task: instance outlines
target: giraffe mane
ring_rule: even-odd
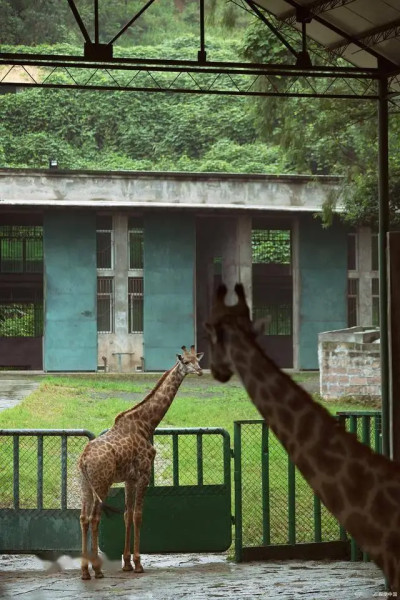
[[[145,398],[132,407],[122,412],[117,415],[114,421],[115,424],[125,415],[134,411],[145,403],[161,386],[164,381],[170,373],[174,367],[166,371],[160,378],[153,389],[145,396]]]

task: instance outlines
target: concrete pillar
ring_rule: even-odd
[[[358,230],[358,262],[357,266],[359,283],[359,306],[358,323],[360,326],[367,327],[372,325],[372,274],[371,270],[372,262],[372,244],[371,229],[368,227],[360,227]]]
[[[236,217],[227,218],[222,229],[223,234],[222,245],[222,280],[228,288],[227,303],[232,304],[236,303],[237,299],[233,291],[235,285],[238,281],[244,285],[247,300],[251,311],[252,307],[252,252],[251,243],[252,221],[251,216],[245,215],[241,215]]]
[[[115,328],[115,334],[118,339],[122,340],[126,338],[128,329],[128,313],[127,309],[128,287],[128,220],[125,215],[117,214],[113,216],[114,250],[114,296]]]

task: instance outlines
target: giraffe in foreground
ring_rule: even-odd
[[[267,357],[257,342],[257,323],[252,324],[242,284],[236,284],[235,289],[239,302],[233,306],[226,306],[225,301],[227,290],[224,284],[218,288],[209,321],[205,326],[209,337],[211,357],[211,371],[216,380],[227,382],[235,371],[239,375],[252,401],[282,444],[307,481],[329,510],[384,572],[392,592],[400,593],[400,465],[377,453],[358,441],[355,435],[347,432],[326,409],[312,399],[310,395],[283,372]]]
[[[82,537],[82,579],[87,580],[91,578],[89,571],[89,557],[87,543],[89,523],[91,527],[92,545],[90,559],[97,579],[103,577],[101,561],[98,552],[98,531],[102,505],[112,484],[125,481],[125,544],[123,553],[124,571],[143,572],[139,551],[143,501],[150,479],[152,466],[156,452],[151,442],[152,435],[169,408],[185,376],[190,373],[203,375],[199,363],[204,353],[196,354],[194,345],[189,351],[183,346],[183,355],[178,354],[176,365],[164,373],[154,388],[141,402],[117,415],[113,426],[105,433],[87,444],[79,459],[78,466],[80,471],[82,504],[80,518]],[[131,563],[130,539],[132,522],[134,523],[133,567]]]

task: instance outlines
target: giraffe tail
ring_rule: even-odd
[[[100,508],[107,518],[111,517],[113,513],[116,514],[124,514],[122,510],[104,502],[99,495],[95,489],[91,481],[87,471],[86,465],[83,462],[80,466],[82,473],[90,487],[94,496],[97,498],[100,504]]]

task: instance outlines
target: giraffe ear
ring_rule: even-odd
[[[183,360],[183,356],[180,354],[178,354],[176,355],[179,361],[182,362]]]
[[[203,352],[201,353],[197,353],[196,356],[198,362],[203,358],[204,354]]]

